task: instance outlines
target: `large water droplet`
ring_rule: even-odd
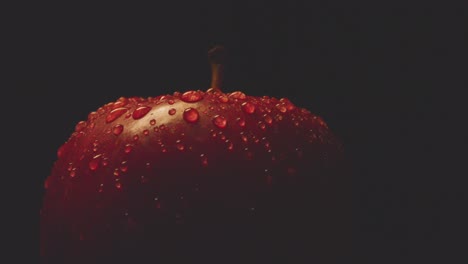
[[[187,102],[194,103],[192,102],[197,102],[203,99],[203,95],[201,91],[187,91],[182,94],[180,98],[181,98],[182,101]]]
[[[119,124],[115,126],[114,127],[112,130],[113,134],[116,135],[120,135],[122,132],[124,128],[123,125]]]
[[[151,119],[150,122],[151,127],[152,126],[156,124],[156,120],[155,119]]]
[[[219,115],[215,115],[213,119],[213,123],[216,127],[221,128],[225,128],[227,125],[227,121],[225,117]]]
[[[230,92],[229,97],[230,97],[234,99],[246,99],[246,95],[242,92],[240,91],[236,91],[231,93]]]
[[[219,96],[218,99],[221,103],[226,103],[230,100],[229,99],[225,94],[223,94]]]
[[[174,115],[176,113],[176,109],[175,108],[171,108],[168,112],[169,115]]]
[[[126,108],[120,107],[122,108],[117,108],[111,111],[106,117],[106,123],[108,123],[112,122],[117,119],[117,118],[121,116],[126,112],[129,110]]]
[[[151,107],[147,106],[141,106],[134,110],[134,111],[132,115],[133,119],[139,119],[145,116],[151,109]]]
[[[199,119],[199,114],[197,110],[193,108],[186,108],[183,113],[183,117],[186,122],[193,123],[197,122]]]
[[[256,108],[255,105],[249,102],[243,102],[241,106],[243,111],[248,114],[252,114],[254,113]]]

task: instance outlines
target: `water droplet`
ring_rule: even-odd
[[[241,127],[245,127],[245,123],[246,124],[244,119],[239,117],[236,119],[237,124]]]
[[[256,108],[255,105],[249,102],[243,102],[241,106],[243,111],[248,114],[252,114],[254,113]]]
[[[74,168],[70,171],[69,175],[72,179],[73,178],[76,176],[76,168]]]
[[[246,148],[244,148],[245,153],[246,151],[246,157],[248,160],[252,160],[253,156],[253,154],[249,149],[247,146]]]
[[[106,117],[106,123],[110,123],[117,119],[117,118],[121,116],[126,112],[129,110],[126,108],[120,107],[122,108],[117,108],[111,111]]]
[[[176,113],[176,109],[172,108],[168,111],[169,116],[170,115],[174,115]]]
[[[98,116],[97,112],[93,111],[88,114],[88,119],[92,121],[93,120],[95,120]]]
[[[144,135],[147,136],[149,135],[149,130],[145,129],[143,132]]]
[[[113,174],[115,177],[119,177],[120,175],[119,168],[115,168]]]
[[[159,132],[159,127],[154,127],[153,130],[155,132]]]
[[[205,154],[201,154],[200,157],[201,159],[201,163],[203,167],[209,166],[208,165],[208,159]]]
[[[138,120],[136,119],[140,119],[146,115],[151,109],[151,107],[145,106],[141,106],[134,110],[134,111],[132,115],[133,119]]]
[[[140,177],[140,181],[141,183],[145,183],[148,182],[147,176],[146,178],[144,175],[141,175]]]
[[[121,189],[122,188],[122,184],[118,181],[115,183],[115,186],[117,189]]]
[[[167,150],[164,145],[165,144],[161,144],[161,151],[162,153],[166,153],[167,151]]]
[[[263,130],[267,127],[266,126],[264,122],[260,121],[258,123],[259,128]]]
[[[131,152],[133,148],[134,147],[130,144],[127,144],[124,149],[124,152],[127,154]]]
[[[123,125],[119,124],[115,126],[114,127],[112,131],[114,135],[120,135],[122,132],[124,128]]]
[[[152,126],[156,124],[156,120],[155,119],[151,119],[150,122],[151,127]]]
[[[57,155],[59,159],[60,158],[63,157],[65,149],[65,145],[67,144],[62,144],[64,145],[61,145],[57,151]]]
[[[102,154],[100,154],[95,156],[94,156],[92,160],[89,163],[89,168],[91,171],[95,171],[98,168]]]
[[[232,150],[233,148],[233,144],[230,140],[226,140],[225,143],[227,144],[227,148],[228,150]]]
[[[194,103],[192,102],[197,102],[203,99],[203,95],[201,91],[187,91],[182,94],[180,98],[181,98],[182,101],[187,102]]]
[[[85,129],[87,125],[88,124],[84,121],[81,121],[77,123],[75,127],[75,132],[79,132]]]
[[[104,184],[101,183],[98,188],[98,192],[101,193],[102,193],[104,188],[103,189]]]
[[[193,123],[197,122],[199,119],[199,114],[197,110],[193,108],[186,108],[183,113],[183,117],[186,122]]]
[[[240,133],[241,135],[241,140],[245,143],[249,142],[248,141],[248,137],[242,132]]]
[[[174,104],[174,100],[172,99],[170,99],[167,101],[169,105],[173,105]]]
[[[133,138],[134,141],[138,141],[139,140],[139,136],[138,135],[134,135]]]
[[[285,104],[279,103],[277,105],[276,103],[276,107],[280,112],[284,113],[287,112],[287,108],[283,105]]]
[[[121,164],[120,169],[122,172],[126,172],[128,170],[128,166],[127,161],[122,161]]]
[[[181,140],[177,140],[176,143],[176,147],[179,151],[183,151],[185,148],[184,144],[181,143]]]
[[[229,97],[236,99],[242,99],[240,100],[246,99],[246,95],[242,92],[240,91],[236,91],[231,93],[230,92]]]
[[[265,113],[264,118],[265,122],[270,125],[271,123],[272,125],[273,120],[271,116],[266,114]]]
[[[161,130],[165,130],[166,126],[163,124],[159,126],[160,131]]]
[[[224,94],[220,95],[218,98],[219,102],[223,103],[227,103],[229,100],[229,98]]]
[[[104,167],[108,166],[109,162],[108,158],[104,157],[102,160],[102,166]]]
[[[217,116],[214,116],[213,120],[213,124],[219,128],[225,128],[227,125],[227,121],[225,117],[219,115],[215,115]]]

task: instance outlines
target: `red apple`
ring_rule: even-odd
[[[159,260],[172,260],[164,263],[225,263],[232,260],[236,263],[271,263],[284,258],[280,263],[292,263],[304,259],[332,262],[342,251],[344,199],[343,187],[345,180],[342,146],[321,118],[283,98],[249,96],[240,91],[225,93],[220,90],[222,75],[223,48],[217,47],[209,52],[213,72],[212,87],[206,91],[194,90],[146,98],[120,98],[90,113],[87,120],[78,123],[73,134],[58,150],[58,158],[45,182],[46,191],[41,212],[41,258],[44,263],[155,263]]]

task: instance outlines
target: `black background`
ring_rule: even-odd
[[[19,129],[13,134],[21,139],[12,152],[19,162],[18,186],[32,196],[14,195],[19,206],[12,206],[11,216],[26,212],[26,216],[12,219],[22,226],[15,230],[14,244],[32,256],[38,255],[38,213],[41,201],[43,183],[56,157],[56,149],[71,135],[75,124],[102,105],[123,96],[153,96],[194,89],[207,90],[210,80],[210,70],[207,59],[207,50],[215,44],[223,44],[229,52],[223,91],[241,90],[250,95],[270,95],[278,98],[285,97],[321,116],[344,142],[346,151],[353,164],[354,218],[354,263],[466,263],[467,257],[462,255],[466,204],[465,190],[459,168],[466,156],[455,153],[467,139],[458,128],[466,119],[462,114],[464,99],[455,93],[465,86],[466,10],[462,8],[447,10],[440,7],[372,7],[340,6],[325,2],[303,3],[298,1],[270,2],[252,2],[190,1],[165,3],[146,5],[115,4],[103,6],[64,5],[60,6],[25,6],[9,20],[14,59],[8,68],[14,71],[14,96],[10,97],[15,104],[8,114]],[[23,237],[31,240],[30,244],[18,237],[18,229]]]

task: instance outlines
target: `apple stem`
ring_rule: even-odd
[[[223,75],[225,56],[225,49],[223,46],[217,45],[209,50],[208,53],[209,60],[211,67],[212,78],[211,79],[211,86],[210,90],[219,92],[221,92],[221,86],[223,79]]]

